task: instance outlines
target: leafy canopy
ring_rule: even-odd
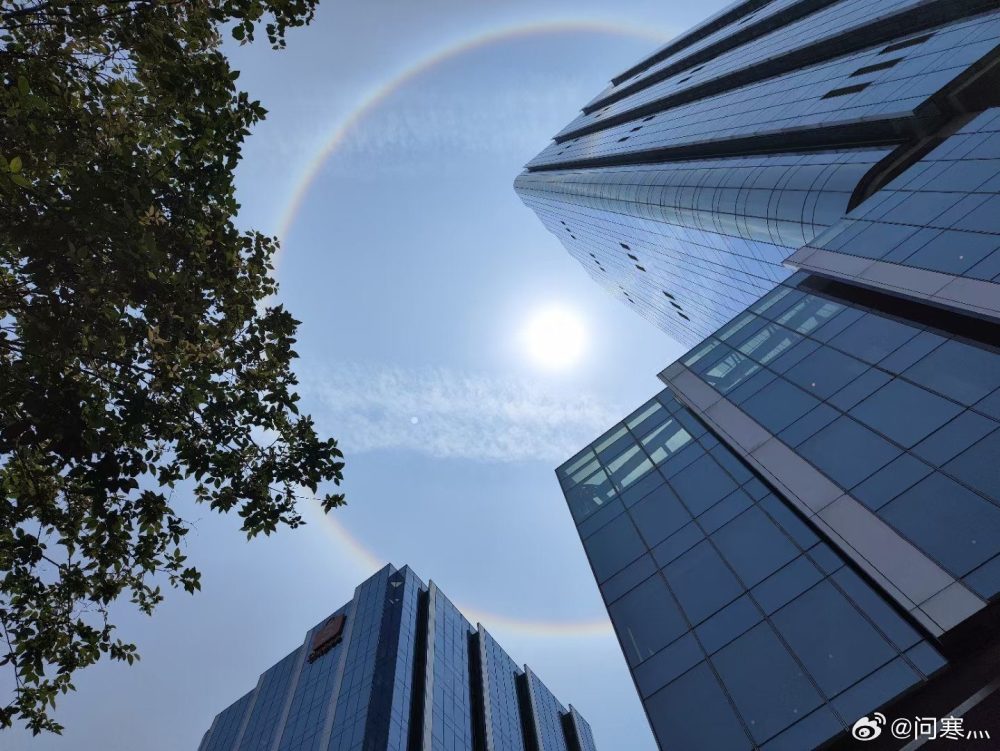
[[[147,614],[163,599],[160,584],[199,590],[199,571],[188,565],[180,546],[189,526],[174,504],[182,496],[238,516],[248,537],[303,523],[296,509],[297,494],[342,479],[342,455],[334,440],[318,438],[311,418],[299,415],[291,366],[297,321],[281,306],[266,307],[276,290],[272,262],[277,240],[237,228],[233,175],[244,139],[266,111],[234,86],[237,76],[220,50],[223,32],[248,43],[262,24],[272,48],[284,48],[286,31],[311,21],[316,0],[105,0],[0,0],[0,432],[0,681],[15,685],[9,702],[0,701],[0,728],[19,720],[34,732],[61,730],[49,714],[58,696],[72,689],[73,672],[106,656],[132,663],[137,648],[117,638],[108,607],[124,595]],[[343,503],[342,494],[321,497],[325,512]]]

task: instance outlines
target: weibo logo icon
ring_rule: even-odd
[[[882,713],[876,712],[870,717],[864,716],[857,720],[854,724],[851,731],[852,737],[860,741],[868,741],[877,738],[882,733],[882,728],[886,723],[886,718]]]

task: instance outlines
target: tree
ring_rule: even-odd
[[[197,591],[200,573],[186,562],[181,543],[190,526],[174,503],[182,497],[239,516],[248,538],[303,523],[295,504],[301,493],[342,479],[342,455],[334,439],[320,439],[309,416],[299,416],[292,365],[297,322],[281,305],[267,306],[276,291],[272,262],[276,239],[237,228],[233,175],[245,136],[266,110],[234,86],[237,76],[220,50],[224,32],[247,44],[262,24],[273,49],[285,47],[285,31],[311,21],[316,0],[105,0],[1,0],[0,10],[0,387],[0,676],[12,674],[17,688],[0,713],[0,728],[21,721],[34,732],[61,730],[49,713],[59,695],[73,689],[73,673],[103,657],[133,662],[137,647],[117,638],[108,607],[125,596],[148,615],[162,599],[161,585]],[[340,493],[319,498],[326,513],[344,502]]]

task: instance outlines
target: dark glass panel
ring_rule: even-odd
[[[799,551],[771,520],[757,507],[748,510],[712,535],[713,541],[747,587],[755,585],[796,557]]]
[[[698,623],[737,597],[744,589],[708,541],[703,541],[663,569],[669,583],[685,612],[692,623]]]
[[[641,696],[645,698],[704,660],[705,655],[694,636],[688,633],[655,654],[634,669],[634,674]]]
[[[898,456],[902,452],[887,441],[846,416],[838,419],[799,446],[798,452],[845,489],[850,489]]]
[[[702,663],[650,697],[646,705],[660,747],[666,749],[677,748],[686,751],[750,751],[752,745],[730,705],[717,679],[707,664]]]
[[[586,539],[584,545],[594,570],[595,575],[599,584],[647,551],[639,536],[630,518],[625,514],[617,517]]]
[[[980,439],[956,458],[945,465],[945,470],[985,495],[1000,503],[1000,430],[996,430],[989,435]]]
[[[913,685],[920,682],[920,676],[901,658],[897,658],[843,693],[832,702],[834,708],[851,724],[861,717],[894,698]]]
[[[670,479],[670,483],[682,501],[695,516],[701,513],[738,488],[736,484],[710,455],[704,455]]]
[[[903,373],[907,378],[967,405],[973,404],[1000,387],[1000,369],[997,365],[997,355],[991,351],[955,340],[949,340]]]
[[[959,405],[900,379],[894,379],[874,394],[863,401],[851,410],[850,414],[902,446],[910,448],[963,411]]]
[[[763,619],[760,611],[749,596],[743,596],[721,610],[702,623],[695,629],[696,633],[704,648],[710,655],[743,633]]]
[[[608,607],[608,611],[630,665],[637,665],[686,632],[688,627],[661,577],[656,575],[640,584]]]
[[[633,506],[630,512],[640,533],[650,549],[691,521],[691,516],[668,486],[662,485]]]
[[[801,669],[781,643],[769,625],[763,622],[727,646],[711,658],[756,742],[762,742],[786,728],[821,704],[822,700]]]
[[[867,370],[868,366],[856,359],[828,347],[822,347],[813,353],[805,360],[788,370],[784,376],[809,393],[821,399],[827,399]]]
[[[896,656],[896,651],[839,591],[825,580],[796,598],[772,615],[772,621],[827,696],[832,697]]]
[[[878,514],[956,576],[963,576],[974,568],[1000,552],[1000,509],[941,474],[936,473],[929,476],[882,509]]]
[[[806,556],[800,556],[753,588],[750,592],[763,609],[765,613],[770,614],[821,580],[824,576]]]
[[[874,313],[868,313],[830,341],[831,345],[847,353],[874,365],[895,350],[918,333],[918,329]]]

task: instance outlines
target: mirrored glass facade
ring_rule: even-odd
[[[859,716],[924,683],[947,663],[935,643],[891,603],[841,554],[667,389],[557,471],[627,661],[662,749],[812,749],[845,731]]]
[[[527,666],[519,667],[481,625],[472,626],[432,582],[425,584],[409,569],[387,566],[356,588],[353,599],[307,633],[303,644],[261,675],[256,688],[216,716],[198,751],[540,751],[597,751],[589,726],[572,705],[566,709]]]
[[[692,349],[659,375],[668,388],[559,468],[556,474],[659,745],[666,750],[858,748],[852,726],[866,715],[974,718],[1000,744],[1000,257],[1000,17],[995,3],[892,0],[812,2],[775,0],[735,4],[621,74],[529,166],[516,183],[523,200],[601,282]],[[913,740],[884,734],[871,748],[900,749]]]
[[[515,181],[516,192],[598,283],[677,340],[693,346],[791,274],[783,262],[805,245],[830,237],[843,218],[962,124],[965,117],[1000,99],[995,67],[1000,36],[1000,10],[982,0],[753,0],[736,4],[623,73],[558,134]],[[984,262],[991,251],[967,239],[969,261]],[[970,158],[989,159],[991,144],[977,144],[981,149]],[[892,192],[917,190],[916,182],[894,184]],[[957,147],[941,160],[962,159]],[[979,190],[962,183],[951,190]],[[978,273],[994,268],[985,262]]]

